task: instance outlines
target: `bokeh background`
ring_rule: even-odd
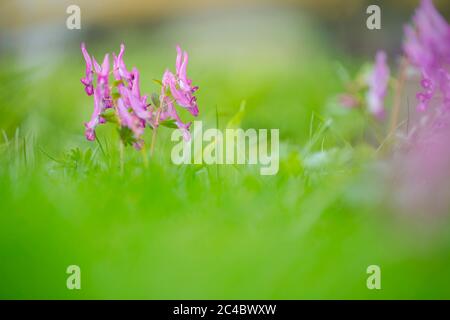
[[[135,0],[86,1],[4,0],[0,2],[0,128],[2,132],[0,179],[0,298],[437,298],[450,297],[449,235],[445,218],[437,223],[396,215],[384,202],[382,181],[373,171],[384,163],[375,162],[373,141],[362,133],[369,124],[366,119],[336,106],[335,95],[345,90],[345,84],[366,62],[371,62],[378,48],[390,53],[390,63],[395,73],[402,42],[403,25],[409,21],[419,1],[258,0],[220,1],[193,0],[189,1]],[[125,63],[140,68],[142,92],[151,93],[160,90],[153,79],[160,79],[166,68],[174,69],[177,43],[190,53],[189,75],[199,87],[200,121],[223,128],[245,102],[245,114],[240,125],[244,128],[279,128],[282,145],[282,164],[277,177],[260,178],[252,168],[176,168],[168,161],[170,129],[161,133],[155,160],[146,171],[131,148],[127,150],[126,179],[118,174],[115,130],[105,125],[97,130],[106,152],[101,154],[98,144],[85,141],[83,123],[89,119],[94,102],[85,95],[80,81],[85,69],[79,46],[82,40],[98,61],[108,52],[118,52],[120,43],[126,44]],[[82,271],[82,291],[69,291],[65,286],[67,265],[78,264]],[[366,289],[366,266],[380,264],[383,276],[381,292]],[[366,29],[366,6],[376,3],[382,7],[382,30]],[[73,3],[81,7],[81,30],[66,29],[66,8]],[[450,18],[450,2],[434,1],[445,17]],[[334,119],[332,128],[324,126],[328,117]]]

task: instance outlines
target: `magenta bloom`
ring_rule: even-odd
[[[130,75],[132,79],[128,86],[121,85],[117,88],[126,107],[131,109],[136,116],[145,122],[150,122],[152,118],[152,109],[148,108],[146,101],[148,96],[141,96],[140,92],[139,79],[139,72],[135,67]]]
[[[98,87],[94,91],[94,110],[92,114],[91,118],[89,122],[85,123],[85,135],[87,140],[91,141],[95,140],[95,129],[97,125],[104,121],[101,118],[102,109],[101,98],[101,93]]]
[[[109,72],[110,68],[109,61],[109,56],[107,53],[101,66],[99,66],[97,62],[93,58],[94,64],[94,68],[97,75],[97,85],[99,88],[101,95],[103,108],[111,108],[112,104],[111,89],[109,85]]]
[[[446,214],[450,212],[449,192],[450,152],[448,145],[450,135],[450,27],[435,8],[430,0],[422,0],[414,16],[412,25],[405,27],[406,38],[403,49],[408,60],[421,74],[420,84],[423,90],[416,95],[419,101],[418,109],[424,112],[423,116],[408,119],[408,127],[406,139],[398,143],[396,152],[393,160],[394,166],[389,174],[393,182],[392,194],[400,209],[408,214],[412,213],[427,216]]]
[[[376,116],[378,118],[383,118],[385,110],[384,103],[385,97],[387,92],[390,73],[385,52],[379,51],[376,55],[375,64],[372,71],[367,80],[368,82],[369,90],[367,94],[367,101],[369,112]]]
[[[339,104],[346,108],[350,109],[358,107],[359,103],[358,99],[353,95],[348,93],[343,93],[338,96],[338,100]]]
[[[163,85],[161,91],[160,101],[162,109],[159,119],[161,121],[165,121],[170,119],[175,120],[175,123],[179,129],[183,131],[183,136],[186,141],[190,140],[190,136],[189,131],[190,123],[184,123],[180,118],[178,114],[174,105],[174,98],[176,98],[169,95],[173,92],[171,88],[175,85],[174,82],[176,81],[174,75],[168,70],[164,73],[162,83]]]
[[[191,124],[191,122],[187,123],[184,123],[180,118],[177,112],[173,102],[171,98],[167,96],[164,96],[162,102],[164,106],[163,110],[160,115],[160,121],[163,121],[171,119],[175,121],[176,126],[182,131],[183,137],[185,141],[189,141],[191,136],[190,135],[189,129]]]
[[[120,47],[120,52],[118,56],[114,55],[113,71],[114,77],[116,80],[120,81],[117,87],[118,92],[120,96],[117,101],[117,113],[122,127],[127,127],[132,131],[135,140],[134,144],[135,148],[140,149],[143,143],[142,138],[146,125],[148,124],[153,126],[152,119],[152,113],[153,109],[146,102],[148,96],[141,96],[139,78],[139,71],[135,67],[130,73],[127,69],[123,60],[125,47],[122,43]]]
[[[404,51],[410,62],[421,72],[422,76],[421,86],[424,88],[423,92],[418,93],[417,96],[419,103],[418,110],[424,110],[428,107],[430,100],[435,96],[437,89],[442,94],[444,105],[448,105],[450,101],[450,75],[447,70],[450,63],[450,27],[445,20],[434,7],[431,0],[422,0],[421,4],[417,10],[413,19],[413,26],[405,26],[405,34]]]
[[[135,141],[134,145],[138,148],[141,144],[141,137],[147,124],[154,125],[151,123],[153,109],[146,102],[148,96],[141,96],[139,80],[139,72],[135,67],[130,73],[127,69],[123,59],[125,48],[123,44],[120,47],[120,52],[117,56],[113,53],[113,72],[114,78],[117,82],[114,86],[116,87],[120,97],[116,99],[116,107],[112,95],[112,87],[109,82],[110,68],[109,54],[106,54],[100,66],[95,59],[88,54],[84,44],[82,44],[81,49],[86,62],[86,77],[81,80],[88,95],[94,95],[94,109],[90,121],[85,124],[85,136],[90,141],[95,140],[95,130],[98,125],[105,122],[102,116],[106,109],[115,107],[119,122],[121,126],[129,128],[133,133]],[[96,82],[94,88],[94,75],[96,75]]]
[[[198,108],[196,98],[193,94],[199,88],[196,86],[192,86],[192,80],[187,77],[187,71],[188,55],[186,51],[183,52],[179,46],[177,46],[176,71],[176,76],[168,70],[165,73],[163,77],[163,85],[170,89],[170,91],[177,104],[182,107],[187,109],[193,116],[198,116]]]
[[[142,142],[141,136],[143,135],[145,128],[145,121],[143,121],[137,116],[129,110],[125,104],[123,99],[119,98],[117,101],[117,110],[120,121],[121,127],[128,127],[132,131],[134,136],[136,140],[134,146],[138,149],[140,149]]]
[[[117,57],[114,53],[113,55],[114,61],[113,69],[114,67],[114,76],[116,80],[123,80],[128,81],[131,86],[132,77],[132,73],[128,72],[128,71],[124,62],[123,59],[125,48],[124,44],[120,44],[120,51],[118,56]]]
[[[166,70],[162,79],[162,86],[160,99],[162,110],[160,116],[161,121],[172,119],[180,130],[182,130],[185,141],[190,139],[189,128],[191,124],[182,122],[175,108],[174,103],[187,110],[194,116],[198,116],[198,107],[196,98],[193,94],[199,88],[196,86],[192,86],[192,80],[187,77],[187,71],[188,55],[186,51],[183,52],[179,46],[177,46],[176,71],[175,76],[171,71]]]
[[[95,72],[97,76],[97,86],[94,90],[92,79],[90,85],[89,83],[89,88],[92,88],[94,96],[94,110],[92,114],[91,118],[89,122],[85,123],[85,135],[88,140],[91,141],[95,140],[95,129],[97,125],[106,122],[101,116],[105,109],[112,107],[111,89],[110,91],[108,76],[109,78],[109,56],[107,53],[101,66],[94,60],[96,59],[92,57],[92,60]],[[87,53],[87,52],[82,44],[82,50]]]
[[[135,67],[130,73],[127,69],[123,60],[124,50],[125,52],[125,47],[122,43],[120,47],[120,52],[118,56],[114,54],[113,55],[114,60],[113,65],[113,72],[115,80],[120,81],[120,82],[117,86],[120,94],[125,100],[127,106],[132,107],[135,112],[140,112],[143,107],[145,110],[147,96],[141,96],[140,90],[139,75],[139,71]],[[147,118],[149,115],[142,115],[142,118]]]
[[[187,78],[187,73],[188,55],[186,51],[182,51],[180,47],[177,44],[176,72],[177,82],[170,81],[171,91],[175,99],[179,105],[187,109],[194,116],[198,116],[198,107],[196,101],[196,97],[192,94],[199,88],[196,86],[192,86],[192,80]],[[176,86],[176,84],[178,84],[178,91]]]

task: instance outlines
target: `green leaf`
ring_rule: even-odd
[[[123,126],[125,127],[121,127],[118,129],[120,137],[125,146],[130,145],[137,141],[136,140],[134,137],[132,130],[130,128]]]
[[[118,123],[117,118],[114,112],[105,112],[101,114],[101,117],[107,121],[107,122],[114,123]]]
[[[163,86],[163,83],[161,81],[157,79],[153,79],[153,81],[161,86]]]
[[[245,110],[246,102],[244,99],[241,103],[239,111],[233,116],[227,124],[226,128],[228,128],[235,129],[240,127],[242,120],[245,114]]]
[[[90,149],[87,149],[84,155],[84,161],[85,163],[89,163],[91,161],[92,155],[92,149],[88,148]]]
[[[68,154],[69,159],[76,162],[80,162],[82,159],[82,152],[78,147],[73,149],[72,148],[69,152],[69,156]]]
[[[117,80],[113,81],[113,87],[116,87],[120,85],[121,84],[123,84],[123,80]]]
[[[115,100],[121,97],[121,95],[117,92],[113,92],[112,95],[111,95],[114,100]]]
[[[161,120],[160,125],[170,128],[178,128],[178,126],[176,124],[174,119],[169,119],[167,120],[162,121]]]
[[[159,95],[155,93],[152,93],[151,98],[151,102],[152,100],[153,105],[159,108],[160,104]]]

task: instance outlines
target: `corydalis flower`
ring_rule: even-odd
[[[445,20],[434,7],[431,0],[422,0],[421,4],[417,10],[413,19],[413,26],[405,26],[405,41],[403,47],[405,54],[414,67],[419,69],[422,75],[421,85],[425,91],[417,93],[417,98],[419,102],[418,110],[425,110],[428,106],[430,101],[435,95],[437,89],[441,92],[444,104],[447,105],[450,101],[450,75],[447,70],[450,63],[450,27]]]
[[[114,61],[113,64],[113,73],[117,84],[117,88],[119,96],[117,100],[117,114],[119,118],[121,126],[129,128],[133,134],[135,148],[140,149],[143,143],[142,136],[147,124],[153,126],[152,119],[152,109],[150,105],[147,105],[147,96],[141,96],[139,79],[140,75],[138,69],[134,67],[130,73],[126,67],[123,58],[125,50],[125,46],[121,43],[119,55],[113,54]]]
[[[139,72],[135,67],[130,73],[127,69],[123,59],[125,47],[122,43],[119,55],[113,54],[113,74],[116,81],[113,86],[117,88],[118,97],[114,101],[112,95],[112,88],[109,83],[110,65],[109,54],[105,55],[102,65],[99,65],[95,59],[89,55],[83,42],[81,46],[82,53],[86,62],[86,77],[81,80],[88,95],[94,95],[94,109],[90,121],[84,124],[86,128],[85,135],[89,141],[95,140],[95,130],[98,125],[107,122],[102,116],[106,109],[115,108],[115,112],[120,126],[129,128],[133,134],[134,144],[138,149],[141,144],[141,137],[147,123],[151,123],[152,115],[152,108],[146,104],[147,96],[141,96],[139,80]],[[94,89],[94,76],[97,76],[96,85]]]
[[[375,64],[371,72],[368,77],[367,82],[369,89],[367,96],[367,103],[369,111],[374,115],[379,118],[384,118],[384,101],[386,96],[390,74],[390,71],[386,60],[387,60],[385,52],[380,51],[376,53]]]
[[[135,140],[134,144],[135,148],[140,149],[143,143],[142,137],[145,128],[147,124],[154,126],[152,119],[153,115],[152,112],[153,110],[151,106],[146,104],[147,96],[141,96],[140,92],[139,77],[139,71],[134,67],[133,70],[130,74],[130,79],[128,86],[121,84],[118,85],[118,91],[120,95],[117,101],[118,114],[122,127],[128,127],[133,133]]]
[[[129,89],[123,86],[119,87],[119,92],[126,103],[140,119],[151,124],[152,116],[152,110],[151,106],[147,104],[147,95],[141,96],[140,89],[139,78],[139,74],[138,70],[134,67],[132,74],[131,88]]]
[[[197,89],[186,75],[188,55],[177,45],[176,74],[171,73],[168,69],[163,76],[161,93],[157,102],[157,95],[153,106],[147,103],[147,95],[141,95],[140,84],[140,73],[135,67],[129,72],[124,61],[125,46],[121,43],[119,55],[112,53],[113,63],[113,69],[110,73],[110,55],[106,54],[101,65],[93,57],[89,55],[84,44],[82,42],[81,50],[86,63],[86,76],[80,80],[85,87],[86,94],[94,96],[94,109],[89,122],[85,123],[86,130],[85,134],[87,139],[91,141],[96,139],[95,131],[97,126],[108,121],[118,124],[121,138],[125,144],[132,144],[139,150],[144,144],[143,136],[146,126],[152,127],[155,131],[159,125],[171,126],[175,125],[181,129],[186,140],[190,139],[189,129],[191,123],[184,123],[178,115],[175,104],[187,110],[194,116],[198,116],[198,107],[194,93]],[[110,85],[109,78],[111,72],[115,81]],[[108,109],[113,109],[113,113],[107,113]]]
[[[174,120],[175,124],[181,131],[183,135],[184,140],[188,141],[190,140],[190,136],[189,129],[191,125],[191,122],[185,123],[181,120],[176,110],[173,102],[171,98],[165,95],[162,99],[162,104],[164,107],[161,112],[159,117],[161,121],[169,120],[170,119]]]
[[[176,74],[174,74],[170,71],[166,70],[162,79],[162,86],[160,100],[162,110],[159,116],[159,120],[163,121],[168,119],[172,119],[180,130],[182,130],[183,134],[185,140],[189,140],[190,136],[189,131],[190,123],[183,123],[178,114],[173,103],[176,102],[180,107],[184,108],[194,116],[198,116],[198,107],[195,95],[193,95],[198,88],[198,87],[192,85],[192,80],[187,77],[187,73],[188,55],[186,51],[182,51],[180,47],[177,45]]]
[[[133,74],[127,70],[126,66],[123,60],[124,52],[125,52],[125,48],[124,44],[120,44],[120,51],[118,55],[113,54],[113,60],[114,58],[113,67],[113,71],[115,79],[118,80],[127,81],[131,87],[133,76]]]
[[[180,47],[177,45],[176,72],[175,76],[171,71],[167,70],[163,76],[163,84],[165,87],[170,89],[170,92],[177,103],[180,106],[187,109],[193,116],[198,116],[198,108],[196,98],[193,94],[199,88],[196,86],[192,86],[192,81],[187,77],[187,73],[188,55],[186,51],[182,51]]]
[[[112,107],[111,89],[109,85],[109,72],[110,68],[109,61],[109,54],[106,54],[104,58],[103,62],[101,66],[100,66],[93,57],[94,65],[94,69],[97,76],[97,85],[100,91],[101,97],[101,101],[104,109]]]
[[[86,62],[86,77],[81,79],[81,81],[85,86],[85,90],[88,95],[94,95],[94,109],[90,121],[84,124],[86,129],[85,134],[86,138],[90,141],[95,140],[95,129],[98,124],[106,122],[101,116],[105,109],[112,107],[111,90],[109,86],[109,54],[105,55],[102,65],[100,66],[97,62],[94,57],[90,57],[83,42],[81,46],[82,53]],[[94,80],[94,75],[97,75],[97,86],[94,90],[93,78]]]
[[[139,118],[136,114],[132,113],[129,109],[125,104],[123,99],[119,98],[117,101],[117,110],[118,116],[120,120],[120,124],[122,128],[125,127],[131,130],[134,136],[135,140],[133,144],[136,149],[140,149],[143,142],[141,136],[143,135],[145,128],[145,121]]]
[[[186,51],[182,51],[180,47],[177,45],[176,72],[176,81],[170,81],[169,85],[171,89],[172,94],[179,105],[187,109],[194,116],[198,116],[198,107],[196,101],[196,97],[192,94],[199,88],[196,86],[192,86],[192,80],[187,77],[187,73],[188,55]]]
[[[103,109],[101,103],[101,93],[99,89],[98,88],[94,90],[94,110],[92,114],[91,118],[89,122],[85,123],[85,136],[87,140],[91,141],[95,140],[96,135],[95,134],[95,129],[97,125],[104,122],[104,120],[101,116]]]

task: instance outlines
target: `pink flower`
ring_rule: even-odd
[[[87,140],[91,141],[95,140],[95,129],[97,125],[106,122],[101,116],[105,109],[112,107],[112,103],[111,92],[109,86],[109,56],[107,53],[101,66],[95,61],[95,58],[92,58],[93,63],[95,71],[97,75],[97,86],[94,90],[94,110],[92,114],[91,118],[89,122],[85,123],[85,135]],[[91,83],[92,89],[94,85]]]
[[[339,104],[346,108],[350,109],[358,107],[359,103],[358,99],[354,95],[347,93],[343,93],[338,96],[338,100]]]
[[[375,64],[372,71],[367,80],[368,82],[369,90],[367,94],[367,101],[369,112],[379,118],[383,118],[385,110],[384,101],[387,92],[389,79],[390,75],[390,71],[386,61],[387,60],[385,52],[379,51],[376,55]]]
[[[174,99],[178,102],[173,95],[173,91],[172,89],[175,85],[176,80],[174,76],[171,72],[167,70],[163,76],[161,93],[160,100],[162,110],[160,114],[159,120],[162,121],[168,120],[170,119],[175,120],[175,123],[179,129],[183,131],[183,136],[186,141],[190,140],[190,135],[188,130],[190,125],[189,123],[187,124],[183,123],[178,114],[175,108],[174,103]]]
[[[421,86],[425,89],[417,94],[417,98],[419,102],[418,109],[425,110],[428,106],[430,101],[435,95],[438,89],[442,95],[444,105],[448,105],[450,98],[450,75],[447,70],[450,63],[450,27],[445,20],[434,7],[431,0],[422,0],[421,4],[417,10],[413,19],[413,26],[405,26],[405,40],[403,48],[406,55],[411,63],[421,72],[422,76]]]
[[[142,120],[145,122],[149,122],[152,117],[152,110],[148,108],[146,101],[148,96],[141,96],[140,90],[139,75],[139,71],[134,67],[130,75],[131,80],[129,86],[119,85],[118,90],[121,97],[126,106],[132,109],[135,114]]]
[[[113,56],[113,70],[114,76],[116,80],[124,80],[128,81],[131,86],[132,77],[132,73],[130,73],[127,69],[125,64],[123,60],[123,56],[125,51],[125,47],[123,43],[120,46],[120,51],[118,56],[117,57],[114,53]]]
[[[192,86],[192,80],[187,78],[187,73],[188,55],[186,51],[183,52],[177,44],[176,73],[175,77],[170,71],[166,71],[165,76],[166,83],[170,88],[171,93],[178,105],[186,109],[194,116],[198,116],[198,108],[196,98],[193,94],[199,88],[196,86]],[[164,84],[164,78],[163,81]]]
[[[132,109],[133,113],[139,118],[145,122],[149,122],[152,117],[151,111],[147,107],[146,102],[146,97],[141,97],[133,93],[133,90],[122,86],[123,87],[118,88],[121,98],[123,102],[127,107]]]
[[[191,123],[184,123],[180,118],[177,112],[174,104],[175,102],[181,107],[186,109],[194,116],[198,116],[198,107],[194,93],[199,88],[192,85],[192,80],[187,77],[187,71],[188,55],[186,51],[183,52],[179,46],[177,46],[176,71],[176,75],[167,69],[163,75],[160,101],[162,110],[161,111],[159,119],[161,121],[172,119],[180,130],[182,130],[184,139],[186,140],[190,140],[190,135],[189,130]],[[155,124],[157,127],[158,123]]]
[[[394,188],[390,194],[395,196],[394,202],[402,212],[408,215],[415,214],[415,215],[433,217],[448,215],[450,208],[449,194],[450,186],[449,174],[450,170],[450,150],[447,145],[450,138],[450,113],[448,109],[429,109],[425,111],[427,115],[426,119],[422,117],[413,122],[413,130],[405,143],[400,146],[393,159],[393,166],[388,173]]]
[[[123,127],[128,127],[133,133],[135,140],[135,147],[140,150],[141,142],[142,138],[140,137],[143,135],[145,128],[145,122],[143,121],[137,116],[132,112],[130,112],[129,108],[125,104],[123,99],[119,98],[117,101],[117,110],[120,121],[120,125]]]
[[[198,116],[198,107],[193,93],[198,89],[192,86],[192,81],[187,78],[186,72],[188,60],[188,55],[177,46],[176,75],[167,70],[163,77],[161,94],[159,98],[159,109],[147,103],[147,95],[141,95],[140,84],[140,73],[136,67],[129,72],[123,59],[125,46],[121,43],[119,55],[113,54],[113,76],[116,81],[111,86],[109,82],[110,70],[109,54],[106,54],[101,65],[87,53],[85,46],[82,43],[81,48],[86,64],[86,77],[81,80],[88,95],[94,95],[94,109],[89,122],[85,123],[85,137],[91,141],[95,139],[95,130],[98,125],[108,120],[119,124],[120,128],[121,139],[126,143],[133,143],[136,148],[141,148],[143,144],[143,134],[147,125],[156,128],[164,121],[169,120],[182,130],[184,139],[189,140],[190,136],[189,131],[190,123],[184,123],[180,118],[175,107],[175,103],[186,109],[194,116]],[[105,112],[109,108],[114,108],[117,121],[111,120]],[[97,75],[95,85],[93,75]],[[131,131],[132,136],[128,135]],[[121,130],[126,128],[130,130]]]
[[[121,127],[128,127],[133,133],[135,140],[135,147],[139,147],[143,132],[147,123],[151,124],[153,109],[146,102],[148,96],[141,96],[139,78],[139,72],[135,67],[130,73],[127,69],[123,60],[125,47],[122,43],[120,47],[120,52],[118,56],[113,53],[113,73],[115,80],[118,80],[117,89],[120,96],[116,101],[116,109]],[[101,115],[108,108],[114,107],[114,103],[109,82],[110,66],[109,54],[105,55],[102,65],[98,64],[94,57],[89,56],[85,48],[84,44],[81,45],[83,55],[86,61],[87,69],[86,78],[81,79],[88,94],[92,93],[94,96],[94,109],[90,121],[84,124],[86,129],[85,134],[86,138],[91,141],[95,139],[95,130],[98,125],[105,122]],[[93,82],[94,74],[97,75],[96,88]]]
[[[191,124],[191,122],[187,123],[184,123],[180,118],[176,110],[173,102],[171,98],[167,96],[164,96],[162,103],[165,107],[161,113],[160,116],[160,121],[164,121],[170,119],[176,120],[175,121],[175,123],[178,128],[182,131],[184,140],[189,141],[191,136],[190,135],[189,129]]]
[[[450,208],[449,195],[450,150],[447,145],[450,138],[450,71],[450,27],[434,7],[431,0],[422,0],[413,19],[413,25],[405,27],[406,39],[404,45],[404,52],[410,63],[420,71],[422,77],[420,83],[423,90],[416,95],[419,102],[418,109],[424,112],[423,116],[408,119],[408,129],[406,139],[397,144],[397,151],[394,155],[394,166],[389,173],[395,188],[391,194],[395,196],[395,201],[399,208],[408,214],[413,213],[426,216],[448,214]]]
[[[97,75],[97,85],[101,93],[103,108],[112,108],[112,103],[111,90],[109,84],[109,72],[110,68],[109,59],[109,54],[106,54],[104,58],[103,62],[101,66],[99,66],[94,57],[93,59],[95,71]]]

